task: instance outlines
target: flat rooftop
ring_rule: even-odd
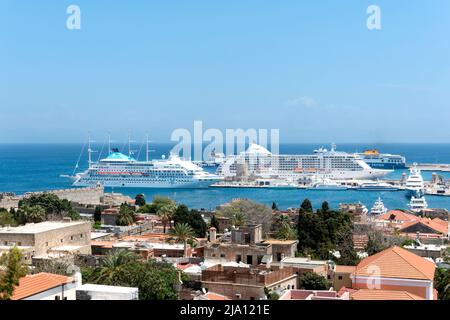
[[[45,221],[47,222],[35,223],[29,223],[25,225],[16,227],[6,227],[0,228],[0,234],[35,234],[63,228],[75,226],[80,225],[87,223],[86,221],[66,221],[68,222],[62,221]]]
[[[75,290],[80,291],[98,292],[105,293],[137,293],[139,288],[131,287],[111,286],[105,285],[89,284],[85,284],[80,286]]]

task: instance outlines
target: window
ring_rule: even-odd
[[[242,261],[242,259],[241,255],[236,255],[236,262],[238,263]]]
[[[247,255],[247,260],[246,258],[247,262],[246,263],[251,265],[252,263],[253,265],[253,256],[251,255]]]
[[[342,276],[338,276],[338,280],[342,280],[344,278]]]
[[[282,254],[278,252],[276,255],[277,257],[277,261],[281,261],[282,259]]]
[[[225,258],[225,254],[221,254],[220,256],[221,258]]]

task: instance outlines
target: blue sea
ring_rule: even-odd
[[[29,191],[36,191],[67,188],[71,188],[71,181],[59,175],[73,175],[76,163],[80,159],[78,171],[84,170],[87,166],[87,153],[80,153],[84,145],[80,144],[0,144],[0,192],[13,192],[17,194],[22,194]],[[183,203],[190,207],[210,209],[236,198],[246,198],[269,205],[276,201],[279,208],[298,207],[303,199],[309,198],[315,207],[319,207],[324,200],[328,201],[331,207],[336,207],[341,203],[347,203],[360,201],[370,208],[379,195],[389,209],[406,208],[409,201],[403,192],[335,191],[252,189],[222,189],[216,188],[191,190],[187,189],[152,189],[116,188],[113,192],[120,192],[133,197],[139,193],[143,193],[149,201],[154,195],[163,195],[171,197],[179,203]],[[338,150],[350,152],[361,152],[368,148],[378,148],[380,152],[405,155],[408,163],[416,162],[421,163],[450,163],[450,144],[339,144]],[[280,144],[280,153],[291,154],[307,154],[325,144]],[[428,196],[427,200],[430,207],[450,209],[450,197]],[[152,145],[152,158],[159,158],[163,155],[167,155],[173,144],[161,143]],[[94,154],[94,160],[106,156],[106,150],[104,144],[92,147],[100,152]],[[405,170],[397,170],[387,178],[399,178]],[[424,179],[429,180],[432,172],[424,172]],[[140,153],[140,159],[145,158],[145,150]],[[137,145],[132,148],[144,150],[141,145]],[[440,173],[447,178],[450,178],[450,173]]]

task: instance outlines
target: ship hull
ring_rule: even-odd
[[[207,188],[219,180],[215,181],[211,181],[185,182],[154,182],[150,181],[146,182],[120,181],[121,182],[104,180],[100,181],[90,180],[88,181],[79,181],[74,183],[73,186],[82,187],[91,187],[95,186],[99,184],[105,187],[130,188],[158,188],[181,189],[196,189]]]

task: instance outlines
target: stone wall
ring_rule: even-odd
[[[28,197],[32,195],[47,193],[55,194],[57,196],[61,199],[65,199],[71,202],[79,203],[80,204],[84,204],[97,205],[102,203],[102,200],[105,194],[103,186],[96,186],[98,187],[76,188],[71,189],[51,190],[43,192],[38,192],[26,193],[24,197]]]

